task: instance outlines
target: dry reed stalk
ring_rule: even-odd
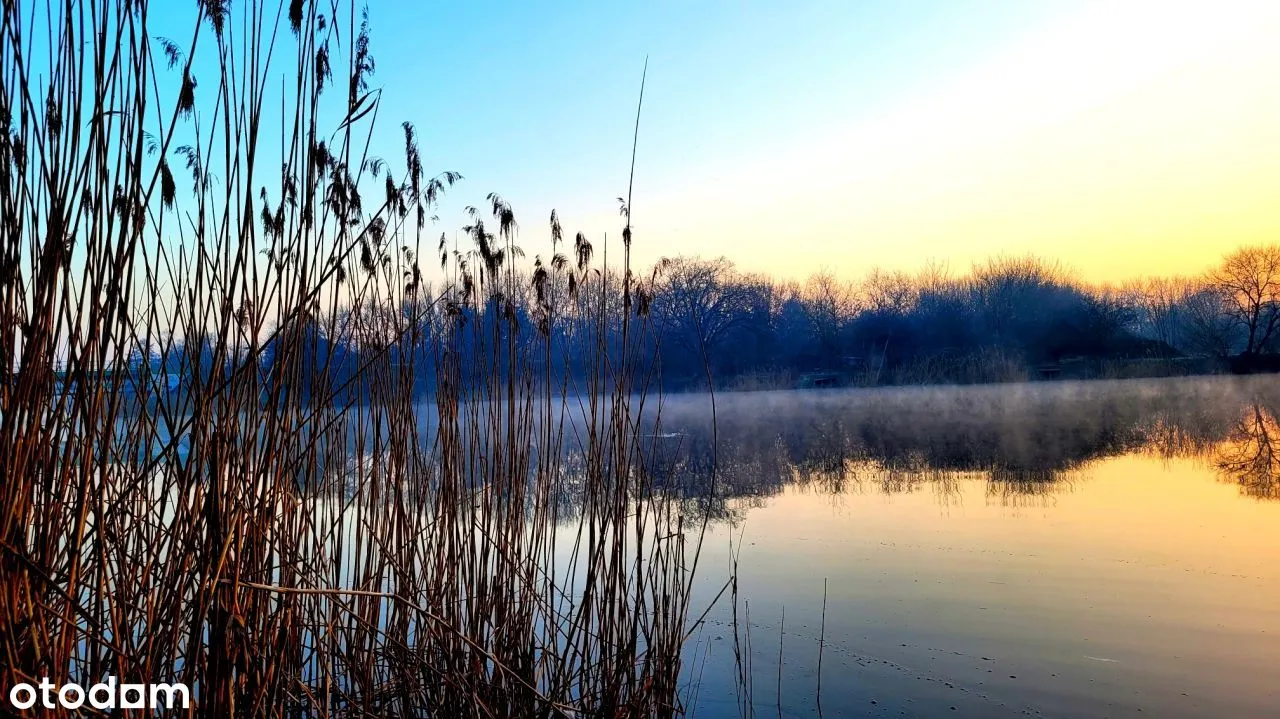
[[[648,407],[647,290],[629,268],[599,272],[583,235],[569,249],[552,214],[552,261],[522,272],[514,211],[496,194],[464,230],[474,248],[440,252],[445,285],[432,294],[420,266],[428,216],[457,173],[427,176],[412,125],[404,124],[404,171],[366,156],[381,96],[370,88],[369,24],[350,4],[193,2],[200,15],[178,42],[156,37],[148,2],[67,2],[26,11],[16,2],[3,5],[0,112],[0,455],[7,461],[0,502],[0,681],[6,686],[37,675],[88,684],[109,673],[124,682],[183,682],[193,689],[191,716],[670,716],[683,711],[678,688],[692,577],[687,550],[694,535],[645,470],[639,438],[660,420]],[[536,336],[518,330],[521,297],[535,314]],[[433,401],[424,405],[413,381],[426,374]],[[571,356],[588,358],[578,373],[565,372]]]

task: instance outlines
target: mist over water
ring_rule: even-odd
[[[988,482],[994,495],[1052,493],[1055,483],[1066,489],[1091,463],[1129,455],[1166,459],[1191,458],[1215,469],[1223,479],[1237,481],[1243,493],[1261,499],[1277,498],[1280,467],[1273,456],[1280,412],[1280,390],[1272,378],[1207,377],[1174,379],[1030,383],[995,385],[679,395],[665,398],[660,417],[666,436],[656,455],[665,459],[677,475],[701,476],[707,487],[714,464],[717,496],[774,495],[788,485],[815,483],[832,492],[869,483],[886,492],[914,490],[930,484],[943,492],[949,481],[976,477]]]
[[[642,463],[658,491],[678,503],[688,533],[709,516],[709,530],[700,552],[684,670],[686,703],[695,716],[1006,716],[1268,716],[1280,705],[1273,669],[1280,645],[1280,456],[1280,390],[1272,377],[1198,378],[650,396],[636,419]],[[557,512],[560,536],[551,566],[571,588],[582,573],[570,561],[579,544],[577,518],[587,489],[578,440],[590,419],[570,401],[555,419],[566,423]],[[375,507],[348,507],[338,496],[319,504],[348,533]],[[426,402],[416,408],[421,447],[430,454],[439,432],[439,413]],[[385,428],[375,423],[360,429],[369,447]],[[736,560],[738,593],[722,592]],[[323,494],[345,485],[329,481],[313,487]]]
[[[747,704],[759,716],[1024,716],[1268,716],[1280,709],[1273,664],[1280,652],[1280,463],[1280,391],[1272,377],[1191,379],[684,395],[665,397],[650,457],[684,495],[711,502],[713,521],[702,558],[702,607],[720,590],[735,559],[739,581],[736,605],[721,598],[697,630],[686,653],[698,685],[695,716],[739,716]]]

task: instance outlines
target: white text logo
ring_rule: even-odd
[[[56,686],[45,676],[36,687],[27,683],[16,684],[8,693],[9,704],[17,709],[48,708],[79,709],[87,704],[95,709],[108,709],[121,708],[129,709],[188,708],[190,701],[189,688],[182,684],[117,684],[116,676],[108,676],[104,682],[96,683],[87,689],[73,683]]]

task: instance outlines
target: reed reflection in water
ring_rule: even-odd
[[[1277,645],[1266,633],[1280,631],[1280,576],[1265,569],[1276,550],[1260,540],[1261,515],[1247,507],[1277,507],[1280,394],[1269,379],[1206,379],[717,395],[714,433],[708,396],[664,397],[661,424],[637,431],[646,474],[688,527],[710,510],[713,523],[691,607],[712,607],[685,648],[690,707],[700,716],[740,716],[739,695],[757,712],[774,713],[780,647],[783,715],[817,714],[818,644],[823,645],[826,715],[864,715],[872,707],[926,717],[957,707],[962,716],[1137,714],[1139,709],[1165,716],[1252,715],[1274,699],[1256,661]],[[586,459],[572,438],[583,430],[581,417],[556,413],[566,438],[547,500],[559,534],[542,556],[568,602],[580,601],[581,568],[571,563],[589,484]],[[355,550],[352,529],[370,508],[323,502],[344,556]],[[420,440],[429,449],[438,437],[433,408],[417,407]],[[742,579],[735,596],[716,597],[734,560]],[[319,485],[300,480],[310,493],[341,493],[346,483],[332,476]],[[466,491],[481,506],[495,501],[479,484]],[[354,474],[371,471],[353,457],[346,464]],[[830,586],[828,613],[822,618],[824,581]],[[370,445],[349,436],[342,447]]]

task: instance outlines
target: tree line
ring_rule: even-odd
[[[705,361],[719,378],[762,376],[764,384],[795,382],[797,373],[836,372],[862,384],[995,381],[1039,376],[1038,371],[1132,365],[1156,372],[1267,365],[1259,360],[1280,350],[1280,245],[1242,247],[1200,276],[1144,279],[1118,285],[1095,285],[1081,280],[1057,262],[1033,256],[991,258],[958,275],[934,263],[914,273],[874,270],[857,280],[841,279],[829,272],[816,273],[803,282],[780,282],[739,270],[727,259],[682,258],[666,263],[655,303],[660,317],[663,365],[674,377],[695,377]]]
[[[570,383],[595,360],[598,347],[619,351],[626,342],[645,343],[650,375],[667,390],[778,388],[801,386],[815,375],[836,384],[970,383],[1070,376],[1169,374],[1227,370],[1231,367],[1263,367],[1280,349],[1280,245],[1242,247],[1199,276],[1141,279],[1115,286],[1085,283],[1058,262],[1034,256],[999,256],[975,264],[963,274],[931,262],[916,272],[874,270],[855,280],[820,271],[803,281],[785,281],[741,270],[728,258],[677,257],[662,260],[647,277],[626,283],[608,271],[598,272],[589,289],[547,281],[551,270],[538,260],[530,270],[507,269],[501,289],[483,293],[451,286],[438,290],[423,282],[411,299],[383,305],[352,305],[324,316],[307,316],[272,341],[306,347],[306,352],[291,352],[290,373],[322,393],[377,394],[372,378],[410,382],[418,393],[430,392],[440,362],[470,364],[505,361],[493,349],[507,346],[506,338]],[[178,342],[152,359],[170,373],[213,373],[207,339]],[[258,359],[262,372],[282,372],[278,349],[270,344]],[[623,313],[643,314],[646,320],[630,339],[621,336]]]

